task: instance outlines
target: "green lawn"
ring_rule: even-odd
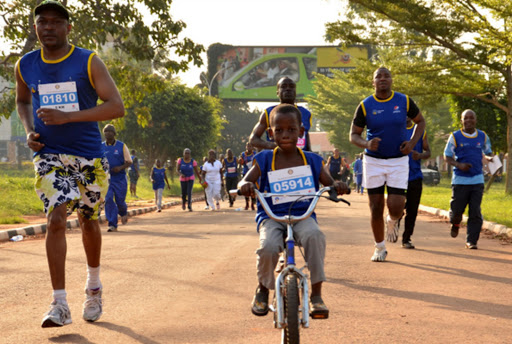
[[[7,164],[0,164],[0,193],[2,200],[0,203],[0,224],[8,224],[23,223],[27,222],[23,218],[24,215],[44,215],[42,203],[37,196],[34,189],[34,173],[32,163],[26,162],[20,169]],[[151,183],[149,179],[149,171],[145,169],[141,169],[141,177],[138,182],[137,193],[140,199],[154,200],[154,195]],[[177,196],[181,196],[181,189],[179,181],[176,177],[171,185],[171,189],[164,188],[164,197]],[[196,182],[193,191],[195,193],[202,193],[202,187]],[[137,200],[128,193],[127,198],[127,202]],[[171,181],[168,175],[169,183]]]
[[[494,222],[505,225],[508,227],[512,227],[512,196],[504,194],[505,186],[504,182],[499,183],[493,183],[489,191],[484,194],[482,205],[482,212],[484,220]],[[439,185],[435,186],[424,186],[421,200],[421,204],[432,207],[442,209],[449,210],[451,195],[451,186],[449,177],[443,177]]]

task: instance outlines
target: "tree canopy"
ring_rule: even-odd
[[[344,14],[344,19],[326,25],[326,37],[332,42],[339,42],[343,45],[365,44],[387,48],[386,56],[379,56],[381,62],[391,68],[395,74],[409,74],[407,92],[433,98],[445,95],[463,96],[478,99],[504,111],[507,117],[508,152],[512,151],[512,54],[512,33],[510,19],[512,15],[512,3],[508,1],[482,0],[475,1],[467,0],[434,0],[430,1],[414,0],[347,0],[349,5]],[[512,163],[507,165],[507,193],[512,193]],[[356,73],[369,72],[360,68]]]

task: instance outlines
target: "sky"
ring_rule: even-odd
[[[334,21],[340,18],[339,12],[343,7],[344,1],[340,0],[173,0],[171,7],[171,14],[175,20],[180,19],[188,25],[181,36],[190,38],[196,43],[204,45],[206,50],[212,43],[219,43],[233,45],[278,46],[331,45],[324,40],[325,30],[325,23]],[[199,68],[194,66],[187,72],[178,75],[185,84],[192,86],[200,82],[199,75],[201,71],[207,71],[206,52],[203,56],[204,65]]]

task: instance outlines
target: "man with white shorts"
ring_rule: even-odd
[[[361,102],[356,110],[351,128],[350,142],[361,148],[365,148],[365,155],[363,159],[363,187],[367,189],[371,214],[371,224],[375,241],[375,250],[371,260],[379,262],[385,260],[387,255],[384,236],[384,210],[385,202],[384,191],[386,186],[388,195],[387,200],[388,214],[386,221],[388,241],[396,242],[398,237],[398,229],[397,222],[403,213],[409,173],[408,156],[420,138],[425,128],[425,121],[418,107],[408,96],[391,90],[392,82],[391,72],[386,67],[380,67],[374,73],[372,82],[376,92]],[[408,142],[406,126],[407,117],[411,118],[417,125],[413,135]],[[361,136],[365,126],[367,130],[366,140]]]

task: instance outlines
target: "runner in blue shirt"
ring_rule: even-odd
[[[166,172],[166,168],[162,166],[161,160],[157,158],[150,174],[150,178],[155,195],[155,203],[157,207],[157,212],[161,212],[162,206],[163,191],[166,183],[169,190],[170,186],[167,177]]]

